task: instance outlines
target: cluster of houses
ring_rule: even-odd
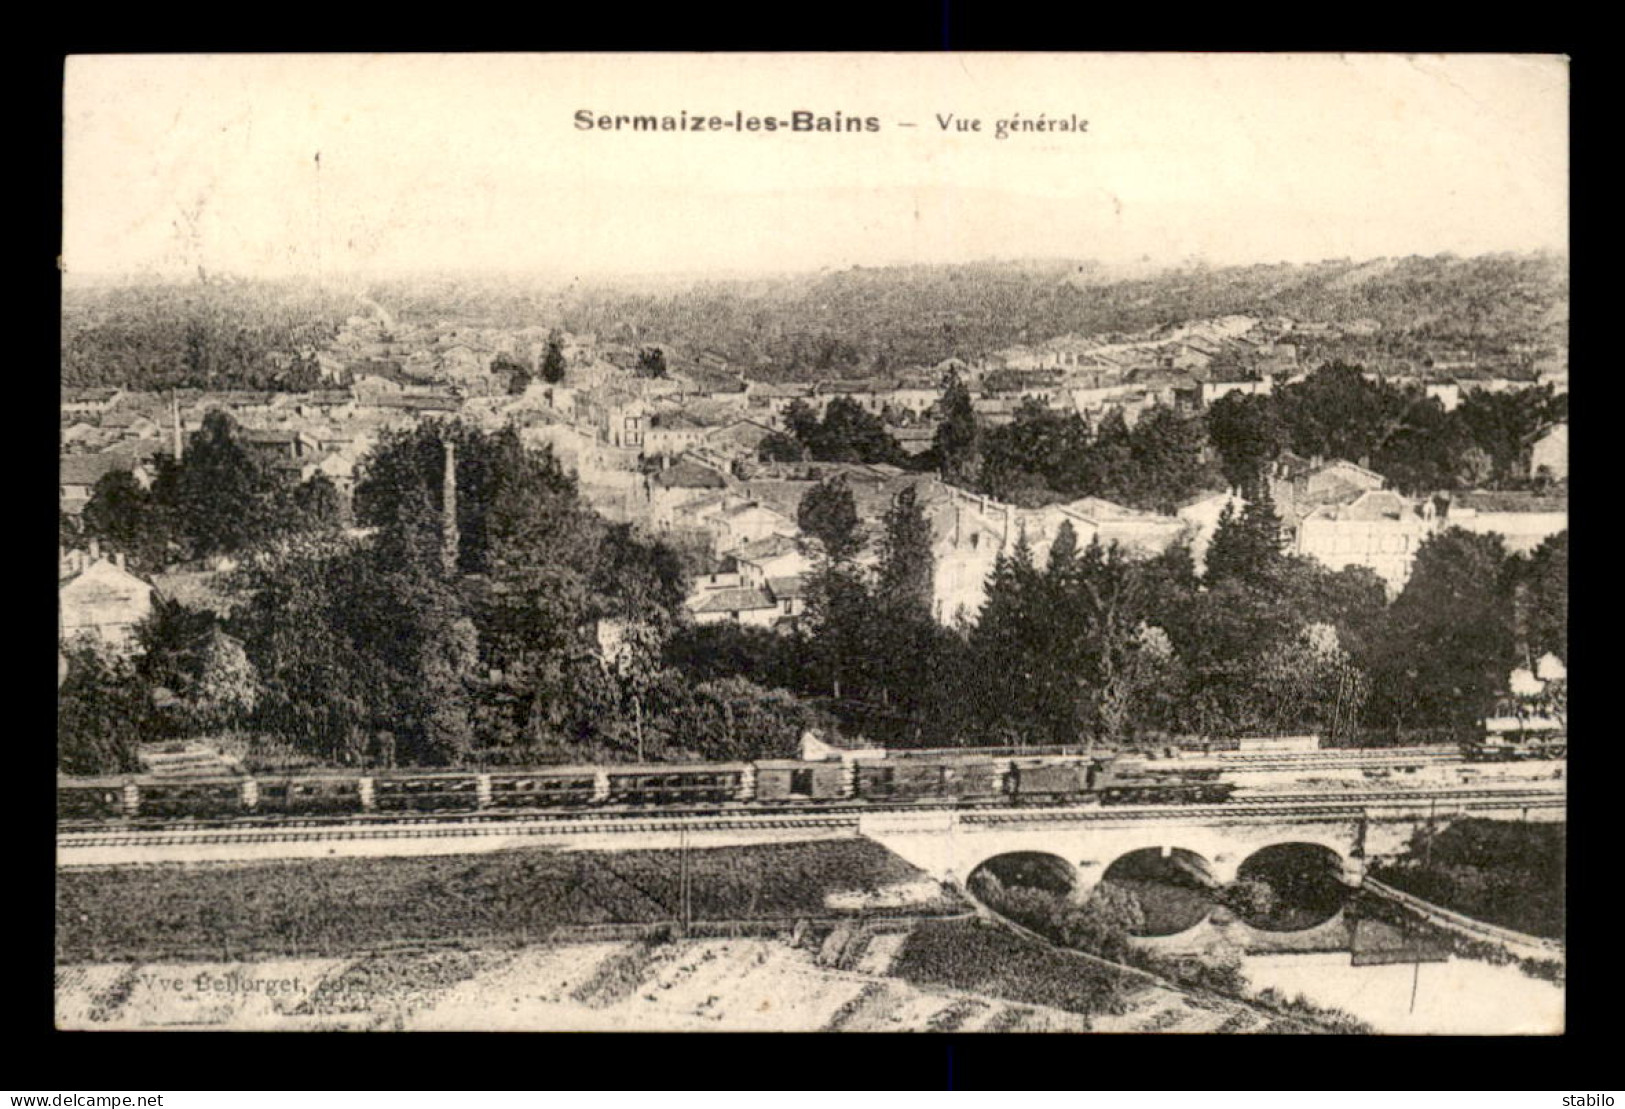
[[[1062,336],[1037,345],[1006,348],[982,361],[980,379],[988,391],[980,411],[994,422],[1012,417],[1015,405],[1029,398],[1096,419],[1106,404],[1122,409],[1131,424],[1149,406],[1159,404],[1200,411],[1230,392],[1268,394],[1275,388],[1303,380],[1304,351],[1330,340],[1371,337],[1382,329],[1378,320],[1362,319],[1338,324],[1233,315],[1156,329],[1140,335]],[[1417,385],[1449,411],[1472,391],[1503,392],[1547,385],[1560,394],[1569,391],[1566,353],[1524,363],[1520,377],[1498,376],[1468,352],[1441,350],[1429,362],[1428,374],[1372,371],[1367,376],[1393,385]]]
[[[1155,370],[1200,374],[1229,365],[1246,371],[1251,377],[1292,373],[1298,365],[1298,346],[1290,338],[1296,324],[1288,318],[1264,319],[1234,315],[1160,328],[1140,335],[1061,336],[1033,346],[1015,346],[995,353],[994,363],[1009,370],[1052,370],[1099,374],[1120,379]]]
[[[1568,527],[1567,496],[1529,492],[1463,492],[1411,498],[1388,489],[1382,475],[1345,460],[1304,460],[1288,452],[1277,460],[1271,479],[1271,495],[1283,520],[1287,549],[1335,569],[1363,565],[1381,577],[1393,596],[1399,592],[1409,578],[1417,550],[1433,533],[1449,527],[1502,536],[1509,553],[1526,554]],[[1566,424],[1541,436],[1542,441],[1566,440]],[[1566,454],[1561,469],[1566,478]]]
[[[113,470],[127,471],[143,486],[149,486],[156,472],[157,456],[167,454],[179,459],[185,445],[200,429],[207,413],[217,410],[231,414],[242,430],[239,440],[277,470],[298,481],[325,474],[346,496],[354,484],[357,465],[386,429],[410,426],[421,410],[360,400],[351,388],[308,393],[284,393],[178,390],[163,394],[107,389],[64,390],[59,473],[61,510],[76,516],[87,503],[97,481]],[[462,404],[448,395],[432,411],[457,412]]]
[[[935,476],[884,465],[763,462],[759,449],[798,401],[819,415],[839,396],[880,417],[905,452],[929,450],[950,374],[969,384],[978,418],[996,426],[1028,401],[1075,412],[1094,422],[1115,409],[1131,422],[1154,405],[1197,411],[1229,392],[1265,392],[1298,375],[1293,321],[1233,316],[1167,328],[1140,337],[1064,338],[998,352],[975,362],[953,359],[876,379],[780,384],[748,381],[716,356],[661,347],[667,370],[658,377],[639,372],[640,348],[535,327],[501,332],[396,321],[380,308],[375,316],[352,318],[318,359],[333,387],[302,394],[177,391],[160,395],[109,389],[63,390],[60,506],[70,515],[82,511],[98,479],[118,469],[150,484],[158,454],[180,452],[211,409],[227,410],[243,429],[242,442],[294,479],[323,474],[347,497],[379,435],[429,417],[455,417],[491,430],[513,425],[527,446],[549,448],[601,514],[675,541],[705,565],[687,605],[693,620],[779,627],[800,617],[814,546],[796,524],[799,501],[819,480],[840,473],[871,536],[904,489],[912,489],[931,524],[935,559],[934,610],[943,622],[977,613],[995,560],[1023,539],[1041,560],[1064,522],[1084,545],[1094,539],[1152,553],[1189,540],[1199,564],[1225,507],[1241,508],[1234,492],[1213,489],[1164,516],[1089,497],[1036,510],[1004,504],[946,485]],[[1417,546],[1434,530],[1451,524],[1505,535],[1512,550],[1526,550],[1568,525],[1564,498],[1506,493],[1411,499],[1388,489],[1382,476],[1347,460],[1302,459],[1288,454],[1276,466],[1270,485],[1290,549],[1332,566],[1367,565],[1397,593],[1407,579]],[[122,642],[130,608],[108,601],[106,618],[90,616],[81,596],[103,597],[123,567],[98,555],[62,578],[64,612],[75,604],[74,628],[105,627],[104,642]],[[1530,443],[1530,471],[1560,480],[1567,478],[1567,427],[1560,424]],[[538,373],[549,342],[558,342],[566,366],[561,381],[548,382]],[[532,368],[517,390],[512,366]]]

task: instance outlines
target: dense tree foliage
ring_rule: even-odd
[[[668,369],[665,351],[659,347],[646,347],[639,351],[636,369],[639,376],[650,378],[665,378],[668,374]]]
[[[1398,726],[1404,724],[1470,727],[1490,708],[1497,693],[1505,691],[1508,674],[1516,659],[1509,565],[1502,538],[1451,527],[1428,538],[1418,551],[1409,581],[1387,614],[1384,655],[1374,661],[1374,698],[1379,718]]]
[[[253,281],[217,278],[185,284],[137,283],[67,289],[63,296],[61,377],[65,387],[114,386],[152,391],[177,388],[304,391],[322,386],[313,355],[333,338],[344,319],[359,308],[354,297],[300,282]]]
[[[1204,416],[1229,484],[1246,489],[1287,446],[1303,457],[1341,458],[1370,466],[1406,494],[1470,488],[1522,488],[1528,485],[1527,448],[1534,433],[1567,418],[1567,397],[1546,386],[1505,392],[1466,391],[1459,405],[1447,413],[1439,400],[1426,395],[1422,386],[1369,379],[1358,366],[1332,363],[1268,396],[1229,395],[1212,404]]]
[[[819,541],[826,556],[833,562],[849,561],[862,549],[864,538],[853,495],[844,475],[836,474],[822,480],[804,495],[798,505],[797,522],[803,532]]]
[[[1094,430],[1076,413],[1063,413],[1028,401],[1009,425],[985,429],[980,436],[981,465],[977,485],[984,494],[1028,508],[1091,496],[1150,511],[1170,512],[1194,495],[1223,483],[1208,459],[1207,434],[1203,422],[1162,407],[1151,410],[1131,430],[1119,410],[1113,409]]]
[[[1221,469],[1229,485],[1250,497],[1262,482],[1268,467],[1290,443],[1290,432],[1270,397],[1253,394],[1229,393],[1215,401],[1205,413],[1210,440],[1219,456]]]
[[[935,433],[933,450],[944,480],[956,484],[970,484],[982,468],[980,456],[980,435],[968,388],[956,375],[951,375],[945,383],[943,399],[940,403],[942,419]]]
[[[1355,361],[1381,369],[1421,369],[1431,353],[1446,349],[1469,349],[1486,364],[1518,363],[1530,355],[1513,347],[1534,341],[1542,351],[1566,344],[1567,259],[1551,255],[1457,257],[1445,255],[1360,262],[1344,259],[1311,264],[1173,268],[1149,273],[1064,261],[870,267],[786,278],[700,282],[683,289],[577,286],[554,302],[571,332],[656,334],[675,344],[714,350],[763,379],[810,381],[887,366],[935,365],[952,356],[971,358],[1015,344],[1039,342],[1056,336],[1136,333],[1177,321],[1237,313],[1339,323],[1371,318],[1381,325],[1375,333],[1334,337],[1295,336],[1304,362]],[[536,304],[513,290],[493,288],[473,308],[486,317],[508,302],[517,321]],[[422,308],[442,317],[470,295],[447,293]],[[422,303],[429,290],[414,288],[411,301]]]
[[[884,419],[867,411],[851,397],[837,396],[830,400],[820,420],[802,400],[793,401],[784,419],[790,436],[774,435],[762,444],[761,455],[764,459],[790,461],[808,458],[818,461],[902,465],[911,461],[888,433]]]
[[[932,533],[914,488],[909,486],[901,491],[885,518],[880,543],[880,563],[877,580],[877,587],[882,603],[899,613],[919,618],[930,618],[933,592],[933,574]]]
[[[1222,510],[1205,558],[1206,580],[1211,586],[1227,580],[1237,580],[1257,584],[1272,581],[1283,559],[1282,523],[1266,490],[1261,487],[1237,514],[1233,502],[1228,502]]]
[[[793,436],[778,432],[773,432],[763,438],[758,447],[757,456],[761,462],[796,462],[808,460],[811,456],[809,451],[802,441]]]
[[[1376,871],[1381,880],[1434,903],[1501,926],[1541,936],[1561,938],[1565,931],[1566,830],[1565,825],[1468,818],[1454,821],[1441,830],[1419,828],[1405,853]]]
[[[1187,417],[1165,407],[1155,407],[1130,428],[1120,409],[1114,408],[1093,428],[1078,415],[1026,401],[1005,426],[976,427],[967,396],[957,403],[951,393],[944,404],[961,416],[939,426],[935,453],[948,480],[1027,508],[1090,495],[1150,511],[1171,512],[1195,494],[1221,486],[1257,492],[1273,463],[1288,447],[1303,457],[1343,458],[1375,469],[1407,495],[1467,488],[1528,488],[1527,447],[1536,432],[1567,418],[1567,398],[1545,387],[1501,393],[1471,392],[1449,413],[1417,385],[1397,385],[1370,379],[1357,367],[1333,363],[1269,395],[1226,394],[1199,417]]]
[[[549,336],[540,365],[540,373],[543,380],[550,384],[556,384],[564,379],[567,367],[559,337],[556,332]]]
[[[82,514],[82,535],[128,555],[141,570],[158,570],[172,562],[251,550],[288,535],[330,530],[343,524],[344,507],[336,486],[322,474],[301,482],[294,472],[280,472],[264,457],[241,442],[241,430],[231,415],[217,409],[205,415],[201,430],[186,444],[180,461],[165,453],[155,456],[157,474],[150,489],[143,489],[128,471],[113,471],[99,480]]]
[[[154,734],[152,703],[128,662],[89,646],[70,645],[64,652],[69,667],[58,692],[58,767],[67,774],[86,775],[132,772],[141,769],[135,752],[138,742]]]
[[[1568,662],[1568,534],[1565,530],[1542,543],[1527,559],[1520,559],[1513,572],[1515,582],[1521,587],[1527,652],[1530,657],[1538,659],[1549,652]]]
[[[162,569],[170,554],[168,544],[171,527],[163,509],[129,471],[113,470],[98,480],[79,518],[79,526],[68,545],[76,546],[83,540],[94,538],[109,550],[125,554],[130,567],[138,572]]]

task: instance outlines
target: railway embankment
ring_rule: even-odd
[[[1560,940],[1564,932],[1566,824],[1465,817],[1437,830],[1422,827],[1398,856],[1372,864],[1367,871],[1382,886],[1415,901],[1411,907],[1436,917],[1443,927],[1476,928],[1480,937],[1539,946],[1542,941]]]
[[[188,863],[61,870],[58,875],[56,953],[58,964],[124,961],[331,957],[400,944],[457,942],[485,945],[525,944],[590,927],[702,927],[713,921],[791,926],[798,920],[951,914],[966,910],[964,900],[876,843],[855,839],[665,850],[559,851],[531,848],[472,855],[320,859],[242,863]]]

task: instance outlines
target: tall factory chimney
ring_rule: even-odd
[[[1513,617],[1515,653],[1521,657],[1530,671],[1534,673],[1535,665],[1530,646],[1528,623],[1529,613],[1529,591],[1527,583],[1519,581],[1514,588],[1513,603]]]
[[[442,508],[442,561],[447,576],[455,574],[457,564],[459,537],[457,522],[455,446],[449,437],[443,440],[444,452],[444,466]]]

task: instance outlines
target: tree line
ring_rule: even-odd
[[[147,391],[186,388],[207,390],[234,389],[301,392],[322,387],[322,375],[311,352],[327,347],[356,305],[354,298],[296,282],[271,282],[215,278],[187,284],[135,284],[118,287],[70,290],[64,293],[61,344],[61,383],[67,387],[116,387]]]
[[[271,460],[243,442],[241,426],[224,410],[206,413],[199,431],[186,444],[179,460],[168,454],[153,455],[155,473],[149,485],[143,485],[130,470],[113,470],[98,480],[77,521],[61,513],[60,538],[66,546],[93,539],[109,549],[124,553],[133,569],[153,572],[174,564],[236,553],[286,536],[333,529],[343,522],[345,507],[340,491],[326,475],[316,474],[304,480],[277,471]]]
[[[872,542],[875,557],[867,559],[849,489],[833,477],[803,499],[802,528],[820,541],[804,621],[790,636],[728,625],[680,629],[666,648],[674,666],[710,680],[733,675],[784,687],[827,708],[847,729],[890,744],[1123,746],[1186,735],[1215,736],[1319,733],[1345,745],[1425,730],[1456,734],[1473,729],[1506,686],[1508,672],[1548,651],[1567,658],[1567,533],[1554,537],[1528,556],[1509,556],[1501,539],[1448,528],[1423,544],[1407,588],[1390,604],[1381,579],[1363,567],[1336,571],[1282,550],[1279,519],[1265,494],[1221,519],[1201,574],[1182,543],[1150,557],[1078,538],[1064,525],[1041,563],[1023,537],[996,561],[979,615],[944,627],[932,616],[930,527],[911,489],[901,494]]]
[[[593,514],[550,452],[528,451],[513,429],[488,434],[455,422],[431,422],[385,436],[368,459],[354,498],[360,537],[333,522],[258,532],[210,515],[219,530],[199,539],[202,547],[239,551],[241,566],[229,575],[224,589],[237,602],[225,616],[161,599],[138,633],[143,650],[133,663],[74,646],[60,694],[59,734],[62,768],[79,773],[132,768],[134,742],[143,738],[237,731],[269,737],[302,760],[342,766],[455,766],[648,758],[730,758],[792,755],[801,732],[824,721],[814,706],[736,675],[696,682],[663,663],[661,647],[674,625],[688,588],[676,553]],[[221,446],[208,433],[194,442],[182,469]],[[446,500],[447,459],[452,459],[454,506]],[[247,458],[237,479],[258,473]]]
[[[1368,379],[1359,367],[1328,363],[1303,380],[1265,394],[1226,393],[1198,415],[1156,405],[1130,427],[1120,408],[1111,408],[1096,422],[1028,400],[1004,426],[988,426],[976,418],[967,386],[953,378],[945,390],[933,452],[921,461],[939,468],[946,481],[1027,508],[1092,496],[1141,509],[1169,513],[1197,494],[1227,487],[1247,493],[1262,487],[1274,462],[1288,449],[1305,458],[1339,458],[1369,466],[1406,495],[1470,489],[1539,489],[1554,486],[1553,479],[1527,473],[1528,445],[1537,433],[1568,418],[1568,400],[1547,386],[1500,393],[1469,391],[1451,412],[1419,386]]]
[[[1138,334],[1184,321],[1236,314],[1334,323],[1374,318],[1381,326],[1374,338],[1318,340],[1303,353],[1330,359],[1366,352],[1422,368],[1429,352],[1461,347],[1485,357],[1507,357],[1531,344],[1547,353],[1566,344],[1567,261],[1559,256],[1401,257],[1386,265],[1343,259],[1304,265],[1188,266],[1130,274],[1086,262],[1011,262],[869,267],[788,278],[698,282],[680,289],[644,290],[604,285],[572,288],[556,305],[571,332],[655,334],[689,349],[710,349],[766,381],[808,381],[937,364],[950,357],[976,358],[1015,344],[1035,344],[1062,335]]]
[[[1205,420],[1224,474],[1232,486],[1245,489],[1254,484],[1265,467],[1288,448],[1304,457],[1321,456],[1360,462],[1382,474],[1396,490],[1409,494],[1468,489],[1518,489],[1547,484],[1527,473],[1527,450],[1533,435],[1568,418],[1568,397],[1546,386],[1504,392],[1468,391],[1448,413],[1439,399],[1427,396],[1422,386],[1368,379],[1359,367],[1336,363],[1324,366],[1304,380],[1264,395],[1226,394],[1208,408]]]

